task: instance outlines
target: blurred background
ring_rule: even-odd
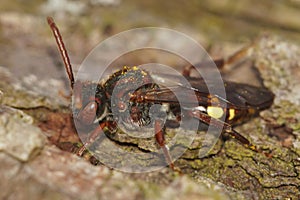
[[[245,0],[241,1],[229,0],[220,1],[216,0],[192,0],[188,1],[182,0],[167,1],[155,0],[148,1],[132,0],[36,0],[29,1],[22,0],[0,1],[0,65],[6,67],[17,77],[23,77],[30,74],[34,74],[38,77],[44,79],[50,78],[65,79],[65,73],[51,32],[46,21],[46,16],[52,16],[61,30],[65,43],[69,51],[72,63],[76,66],[80,64],[93,48],[107,37],[132,28],[149,26],[170,28],[187,34],[204,46],[214,58],[228,55],[249,43],[263,34],[274,34],[296,43],[300,43],[300,0],[294,0]],[[136,61],[132,60],[128,65]]]

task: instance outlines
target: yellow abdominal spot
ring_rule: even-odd
[[[217,107],[209,106],[207,108],[207,113],[209,116],[217,119],[222,117],[224,113],[223,109],[221,107]]]
[[[139,69],[137,66],[133,66],[132,69],[135,71]]]
[[[233,109],[229,109],[229,116],[228,120],[230,120],[234,119],[235,115],[235,110]]]

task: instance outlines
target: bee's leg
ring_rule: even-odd
[[[227,123],[211,117],[209,115],[198,110],[194,110],[196,111],[190,111],[189,115],[190,114],[193,117],[198,119],[202,122],[209,125],[212,125],[223,130],[225,132],[229,134],[232,138],[237,140],[243,145],[247,148],[252,150],[256,152],[262,153],[262,151],[260,150],[247,139],[243,136],[233,129],[231,125]]]
[[[213,61],[219,70],[224,71],[222,72],[230,71],[230,67],[228,66],[235,64],[239,61],[243,60],[243,58],[246,58],[251,52],[253,48],[253,44],[250,45],[245,47],[236,52],[232,55],[227,58],[223,58],[214,60]],[[192,65],[188,65],[184,67],[183,72],[182,71],[183,76],[190,77],[192,69],[193,70],[195,70],[195,68],[199,68],[208,67],[212,65],[213,64],[209,61],[204,61],[199,63],[194,66]]]
[[[201,68],[209,66],[207,65],[211,65],[213,64],[209,61],[204,61],[199,63],[194,66],[195,65],[189,65],[185,66],[183,70],[182,75],[186,77],[190,77],[191,75],[192,70],[196,70],[196,68]],[[218,69],[222,70],[225,64],[225,60],[223,59],[216,59],[218,60],[213,60],[213,62],[214,62]]]
[[[83,145],[78,151],[77,154],[78,156],[82,156],[84,152],[90,144],[91,145],[97,138],[98,137],[103,133],[103,129],[106,127],[110,127],[110,125],[112,125],[109,121],[105,121],[103,122],[96,127],[89,136],[87,140]]]
[[[175,171],[175,168],[169,152],[169,150],[166,144],[165,145],[164,131],[163,126],[163,122],[161,120],[157,119],[156,118],[154,126],[155,132],[155,138],[157,142],[161,148],[163,152],[165,158],[167,162],[171,169]]]

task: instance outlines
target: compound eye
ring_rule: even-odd
[[[83,123],[86,125],[92,124],[94,121],[96,117],[96,114],[98,106],[96,102],[92,101],[94,102],[89,102],[78,114],[78,119]]]

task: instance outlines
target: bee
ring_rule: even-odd
[[[157,79],[157,75],[152,74],[146,70],[136,67],[124,67],[120,70],[115,72],[104,83],[98,83],[87,81],[75,81],[73,72],[69,57],[60,33],[53,19],[49,16],[47,20],[56,40],[70,82],[70,86],[74,94],[72,103],[74,111],[73,116],[75,124],[79,127],[83,127],[93,125],[93,129],[87,139],[79,150],[77,154],[81,155],[86,151],[87,147],[94,143],[105,128],[113,132],[122,127],[129,131],[137,128],[146,127],[151,127],[154,132],[154,136],[157,143],[162,150],[166,161],[170,168],[175,169],[171,155],[165,141],[165,130],[169,125],[175,128],[179,126],[183,116],[193,119],[199,120],[199,122],[218,128],[237,140],[246,147],[257,152],[261,151],[247,139],[235,130],[233,126],[244,122],[257,115],[260,111],[268,108],[272,105],[274,97],[273,93],[265,88],[252,86],[247,84],[237,83],[229,81],[224,81],[226,96],[226,100],[216,94],[210,93],[203,78],[190,76],[191,71],[198,66],[188,66],[184,68],[182,75],[189,83],[188,87],[176,83],[176,80],[180,81],[180,78],[174,75],[166,74],[158,74],[160,79],[169,80],[175,83],[172,89],[156,84],[154,79]],[[227,62],[223,59],[214,61],[216,65],[220,68]],[[193,105],[182,107],[175,93],[183,96],[184,105]],[[161,106],[154,111],[150,109],[155,105]],[[196,102],[191,98],[192,96],[196,97]],[[201,63],[200,67],[206,64]],[[139,85],[138,89],[135,85]]]

